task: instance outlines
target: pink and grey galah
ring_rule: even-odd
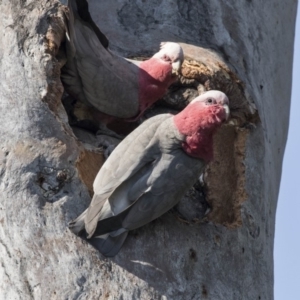
[[[87,104],[102,113],[102,122],[107,123],[111,118],[107,116],[125,119],[131,121],[138,119],[144,111],[165,94],[169,86],[176,80],[182,64],[184,57],[182,49],[179,44],[171,42],[162,43],[160,50],[149,59],[145,61],[138,61],[126,59],[116,54],[112,51],[108,49],[108,40],[93,21],[88,10],[88,5],[86,0],[68,0],[69,12],[67,26],[67,36],[66,43],[67,63],[62,69],[61,79],[67,92],[75,98]]]
[[[142,226],[159,217],[177,204],[187,191],[198,179],[207,163],[213,159],[213,137],[216,131],[229,116],[229,101],[226,95],[219,91],[209,91],[194,99],[185,109],[176,115],[166,114],[160,114],[147,120],[131,133],[119,144],[106,161],[97,175],[93,184],[94,194],[90,206],[76,219],[69,224],[70,230],[85,239],[106,256],[113,256],[117,254],[126,238],[129,231]]]

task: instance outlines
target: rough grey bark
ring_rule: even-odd
[[[1,109],[0,128],[0,281],[1,299],[234,299],[273,299],[273,248],[275,215],[283,155],[287,134],[289,114],[296,1],[237,1],[233,4],[229,1],[138,1],[90,1],[93,18],[110,40],[113,49],[124,55],[135,56],[152,53],[162,40],[178,41],[213,50],[229,65],[244,85],[244,93],[249,105],[257,108],[260,121],[246,129],[245,152],[242,156],[245,167],[244,181],[247,198],[234,209],[239,211],[241,222],[231,230],[215,217],[204,223],[181,223],[173,212],[130,234],[121,252],[113,259],[105,259],[91,247],[68,231],[66,224],[86,208],[90,200],[91,189],[87,182],[101,163],[101,155],[93,148],[88,148],[76,139],[67,121],[67,116],[60,100],[63,89],[59,79],[59,71],[64,61],[63,52],[58,50],[64,34],[62,8],[55,0],[11,1],[2,0],[0,4],[0,103]],[[230,215],[231,208],[224,203],[218,210]],[[228,146],[224,140],[224,150]]]

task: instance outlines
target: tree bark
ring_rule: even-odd
[[[90,204],[91,182],[103,162],[102,155],[95,147],[86,145],[77,139],[68,123],[67,115],[61,101],[63,87],[60,81],[60,70],[65,61],[64,50],[64,6],[55,0],[10,1],[2,0],[0,4],[0,27],[1,31],[0,50],[0,103],[1,109],[0,128],[0,290],[3,299],[240,299],[273,299],[273,249],[275,216],[282,162],[287,135],[289,115],[296,1],[237,1],[233,4],[226,1],[171,1],[166,0],[138,1],[89,1],[92,17],[109,39],[111,48],[125,56],[149,55],[157,49],[161,41],[181,41],[188,56],[184,70],[186,78],[197,79],[205,89],[218,88],[229,94],[233,116],[236,122],[222,130],[216,142],[216,162],[207,169],[205,176],[208,200],[213,209],[204,222],[181,222],[172,211],[157,220],[131,233],[120,253],[114,259],[107,259],[67,229],[67,223],[81,213]]]

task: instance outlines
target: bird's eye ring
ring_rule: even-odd
[[[163,59],[166,61],[171,61],[170,57],[165,54],[164,53]]]
[[[207,99],[207,103],[211,103],[209,104],[213,103],[213,99],[209,98]]]

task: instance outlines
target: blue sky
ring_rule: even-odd
[[[290,124],[287,144],[284,157],[283,170],[280,189],[276,220],[275,243],[274,259],[275,263],[275,300],[300,300],[300,177],[299,173],[300,167],[300,118],[298,114],[300,110],[300,51],[300,8],[298,7],[294,52],[293,79],[290,120]]]

